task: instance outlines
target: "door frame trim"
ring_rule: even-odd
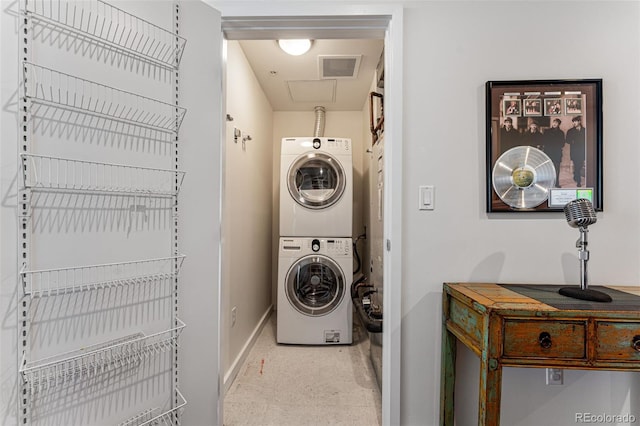
[[[384,314],[382,384],[382,424],[387,425],[401,424],[401,381],[402,255],[403,246],[402,233],[402,168],[403,142],[402,138],[403,120],[403,6],[380,5],[316,4],[302,5],[298,3],[295,9],[285,3],[243,2],[222,2],[214,6],[222,12],[223,40],[258,39],[273,39],[285,32],[290,35],[312,32],[316,38],[377,38],[383,35],[385,48],[385,134],[384,177],[385,196],[383,201],[384,235],[383,277],[386,284],[383,296]],[[226,115],[226,93],[223,88],[221,127],[225,140],[223,119]],[[219,377],[224,375],[222,360],[219,356]],[[219,350],[223,331],[218,323]],[[223,57],[223,75],[226,75],[226,62]],[[219,280],[218,285],[220,293],[223,281]],[[220,412],[222,416],[222,401],[219,401]],[[234,32],[231,24],[240,31]]]

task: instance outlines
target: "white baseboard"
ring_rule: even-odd
[[[225,374],[224,379],[224,394],[227,393],[246,359],[250,351],[253,347],[260,333],[266,324],[268,319],[274,308],[271,304],[263,315],[247,341],[229,369]]]

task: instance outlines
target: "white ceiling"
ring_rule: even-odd
[[[322,39],[314,41],[311,48],[306,54],[299,56],[291,56],[281,51],[275,40],[239,40],[240,44],[263,90],[275,111],[312,111],[315,106],[324,106],[327,111],[358,111],[363,109],[367,100],[376,69],[383,51],[384,42],[380,39]],[[319,57],[324,55],[340,56],[345,55],[361,55],[359,70],[356,78],[342,78],[320,79]]]

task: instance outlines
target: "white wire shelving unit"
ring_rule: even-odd
[[[28,62],[23,62],[23,75],[25,83],[25,97],[34,102],[57,107],[97,117],[136,125],[167,132],[177,132],[186,113],[186,109],[182,107],[92,81]]]
[[[142,333],[136,333],[122,338],[30,362],[23,359],[21,363],[20,373],[31,394],[47,391],[56,387],[75,383],[79,380],[86,380],[111,371],[133,365],[162,352],[173,349],[181,332],[186,325],[180,320],[176,319],[178,325],[174,328],[149,335]]]
[[[19,219],[22,292],[18,292],[18,346],[22,351],[18,364],[19,423],[24,425],[41,424],[38,409],[45,406],[40,396],[52,398],[59,394],[80,392],[79,386],[125,377],[131,372],[147,376],[145,360],[160,356],[162,366],[168,368],[172,379],[151,389],[145,385],[144,393],[147,403],[140,401],[123,417],[139,411],[120,426],[177,425],[187,401],[178,389],[178,339],[185,326],[178,314],[178,278],[185,256],[179,253],[177,241],[178,197],[185,175],[178,167],[178,134],[187,110],[178,103],[179,67],[187,41],[179,35],[179,2],[165,9],[173,14],[172,29],[168,30],[100,0],[20,0],[20,37],[19,62],[22,69],[18,100],[21,126],[19,167],[22,171],[18,194],[20,208]],[[173,222],[170,250],[157,258],[124,258],[122,262],[66,266],[55,264],[53,269],[30,269],[34,247],[45,255],[50,246],[37,247],[40,242],[30,223],[33,209],[48,208],[45,203],[59,199],[47,193],[92,197],[126,196],[134,198],[129,212],[144,212],[146,207],[135,198],[169,198]],[[34,321],[38,307],[45,304],[62,307],[78,293],[121,287],[140,288],[147,285],[164,286],[171,291],[171,300],[167,299],[168,309],[160,322],[152,321],[107,333],[95,332],[90,341],[99,343],[68,351],[73,345],[57,341],[45,348],[32,338],[40,325]],[[54,117],[70,133],[72,129],[91,129],[136,137],[141,134],[172,140],[172,157],[166,169],[86,160],[102,159],[86,149],[75,158],[45,155],[41,142],[51,135],[38,132],[41,118]],[[113,76],[82,65],[97,58],[118,66]],[[145,91],[152,97],[141,95],[133,84],[148,75],[163,76]],[[128,163],[129,157],[116,146],[108,159]],[[70,55],[68,64],[55,57],[55,47],[65,48]],[[103,421],[110,423],[121,421],[117,413],[106,413]],[[81,250],[100,237],[85,239],[74,250]],[[88,311],[95,312],[95,305],[82,300]],[[63,316],[58,322],[63,328],[69,319]],[[112,261],[96,256],[91,262]],[[58,297],[33,303],[35,298]],[[165,164],[149,158],[152,166]],[[49,59],[50,68],[39,63]],[[148,130],[164,133],[160,137]],[[114,83],[125,87],[117,87],[104,83]],[[65,139],[62,132],[54,136]],[[80,413],[74,407],[73,416]]]
[[[185,39],[173,33],[100,0],[91,3],[66,0],[51,0],[47,1],[28,1],[26,7],[26,11],[32,18],[73,33],[77,36],[95,43],[167,68],[177,69],[186,43]]]
[[[33,190],[65,191],[87,193],[109,193],[131,195],[177,196],[185,175],[184,171],[156,168],[140,167],[118,164],[79,160],[41,155],[21,153],[24,187]]]
[[[177,276],[186,256],[179,255],[169,257],[123,262],[62,268],[35,270],[21,270],[24,294],[35,298],[68,294],[76,292],[124,286],[166,282]]]
[[[148,409],[118,425],[119,426],[138,426],[161,425],[172,425],[176,424],[177,415],[183,410],[187,403],[187,401],[179,390],[180,389],[174,389],[178,398],[178,404],[169,409],[166,409],[159,407]],[[169,403],[166,405],[170,406],[173,404]]]

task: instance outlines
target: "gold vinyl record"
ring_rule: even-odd
[[[503,153],[494,164],[492,175],[493,189],[502,201],[513,208],[522,209],[534,208],[547,200],[549,195],[549,191],[555,184],[556,171],[552,161],[542,150],[529,146],[517,146]]]

